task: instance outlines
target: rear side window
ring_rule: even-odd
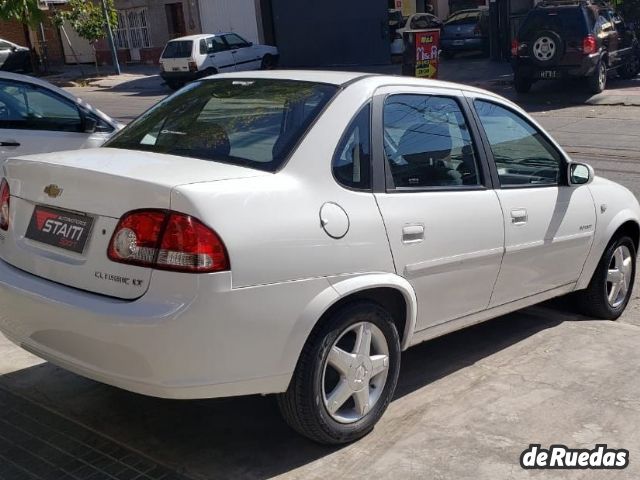
[[[371,131],[370,124],[370,105],[366,105],[358,114],[347,129],[336,151],[332,165],[334,176],[339,183],[349,188],[360,189],[371,189],[371,157],[370,146],[371,142],[370,135]]]
[[[216,53],[229,49],[226,44],[221,37],[209,37],[209,38],[201,40],[200,47],[200,54]]]
[[[446,25],[454,25],[473,24],[477,23],[480,17],[480,11],[473,11],[471,12],[463,12],[454,15],[446,21]]]
[[[148,151],[233,164],[268,171],[275,171],[281,166],[311,125],[338,90],[337,86],[301,81],[260,79],[220,79],[192,83],[177,94],[165,99],[129,125],[105,145],[109,147]]]
[[[187,58],[192,55],[193,41],[172,41],[167,44],[161,58],[169,59],[174,58]]]
[[[393,181],[392,189],[411,189],[415,188],[479,186],[480,182],[477,159],[466,120],[457,101],[453,98],[436,96],[407,94],[389,96],[385,103],[384,110],[384,147],[385,155]]]
[[[552,30],[562,35],[582,37],[588,35],[588,22],[584,12],[581,8],[565,7],[559,8],[542,8],[531,11],[523,23],[518,35],[522,39],[527,39],[531,38],[543,30]]]

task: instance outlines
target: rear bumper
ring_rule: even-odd
[[[85,292],[57,284],[14,268],[0,260],[0,331],[16,344],[44,359],[83,376],[131,391],[152,396],[177,399],[202,398],[278,392],[286,390],[308,331],[299,324],[301,313],[312,300],[329,286],[327,279],[315,279],[250,288],[232,289],[230,272],[206,275],[193,275],[154,271],[152,284],[147,294],[135,301],[124,301]]]
[[[160,73],[161,78],[166,82],[185,83],[198,79],[202,76],[202,72],[164,72],[164,71]]]
[[[473,38],[445,38],[441,39],[441,44],[440,49],[448,51],[457,51],[480,50],[484,49],[488,44],[488,40],[484,38],[480,37],[475,37]]]
[[[512,65],[514,72],[526,77],[531,78],[538,79],[542,78],[542,72],[547,71],[557,71],[560,77],[586,77],[594,74],[600,58],[600,53],[584,56],[582,63],[575,65],[556,65],[547,67],[543,67],[535,63],[528,57],[519,57],[512,60]]]

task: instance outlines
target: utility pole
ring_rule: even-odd
[[[109,13],[107,7],[106,0],[101,0],[102,7],[103,13],[105,20],[105,26],[107,33],[108,41],[111,52],[113,64],[116,75],[120,75],[121,71],[119,63],[111,26],[109,19],[110,18]]]

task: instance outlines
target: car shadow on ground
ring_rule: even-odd
[[[340,447],[321,446],[307,440],[290,430],[280,418],[274,396],[254,396],[222,399],[187,401],[164,400],[134,394],[82,378],[47,363],[0,376],[0,387],[46,407],[51,415],[61,415],[179,472],[198,478],[268,478],[285,473],[338,451]],[[426,342],[404,353],[395,401],[442,378],[563,322],[579,319],[578,315],[549,310],[545,307],[535,307],[497,318],[479,325]],[[551,305],[555,308],[564,308],[561,302]]]
[[[117,93],[127,93],[133,96],[151,96],[166,95],[174,92],[167,87],[163,79],[158,75],[148,75],[150,76],[136,78],[132,80],[122,82],[111,86],[108,81],[100,80],[90,82],[90,85],[96,88],[106,90]]]

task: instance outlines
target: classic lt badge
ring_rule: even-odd
[[[58,186],[54,184],[50,184],[44,188],[44,193],[48,195],[48,196],[52,198],[56,198],[60,196],[62,194],[63,190],[63,189]]]

